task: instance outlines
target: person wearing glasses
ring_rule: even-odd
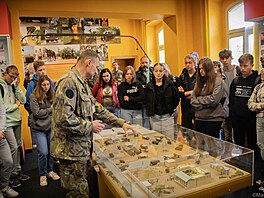
[[[25,96],[22,91],[20,87],[19,88],[20,78],[19,73],[17,68],[15,65],[11,65],[6,68],[3,76],[0,80],[1,95],[1,99],[4,104],[6,112],[6,120],[7,128],[4,135],[7,140],[9,144],[12,155],[14,165],[12,170],[12,174],[10,178],[10,182],[12,187],[16,187],[21,186],[20,180],[25,182],[30,177],[22,173],[20,163],[20,149],[22,145],[21,142],[21,122],[22,118],[21,116],[21,112],[19,108],[21,104],[25,104],[26,100]]]

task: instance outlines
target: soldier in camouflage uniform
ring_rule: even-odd
[[[88,85],[88,79],[92,78],[97,73],[97,66],[99,66],[99,58],[96,52],[89,50],[85,50],[80,56],[75,66],[56,83],[55,90],[55,96],[53,106],[51,144],[51,154],[60,160],[60,165],[61,183],[62,187],[68,189],[67,197],[90,197],[89,190],[88,180],[93,169],[91,161],[93,133],[99,133],[104,127],[102,121],[113,126],[121,127],[126,131],[130,128],[135,134],[136,132],[133,127],[132,127],[123,120],[118,118],[113,114],[108,111],[100,104],[94,98]]]
[[[114,79],[115,79],[118,84],[119,85],[122,81],[123,75],[123,71],[119,70],[118,68],[119,66],[117,62],[113,62],[112,65],[112,75]]]

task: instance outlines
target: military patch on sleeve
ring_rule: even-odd
[[[70,99],[72,99],[74,95],[74,93],[71,89],[67,89],[66,92],[66,96]]]

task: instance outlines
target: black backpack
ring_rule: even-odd
[[[259,74],[256,78],[254,83],[254,87],[253,88],[258,84],[261,82],[261,78]],[[238,75],[234,80],[234,84],[237,85],[238,77]]]

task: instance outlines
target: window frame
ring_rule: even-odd
[[[157,37],[158,37],[157,41],[158,49],[158,56],[159,62],[165,63],[166,60],[165,55],[165,46],[164,33],[164,29],[162,28],[160,28],[157,33]],[[164,41],[162,45],[160,45],[159,35],[162,30],[163,32],[163,41]],[[164,53],[164,61],[162,60],[161,59],[160,53],[163,49]]]

